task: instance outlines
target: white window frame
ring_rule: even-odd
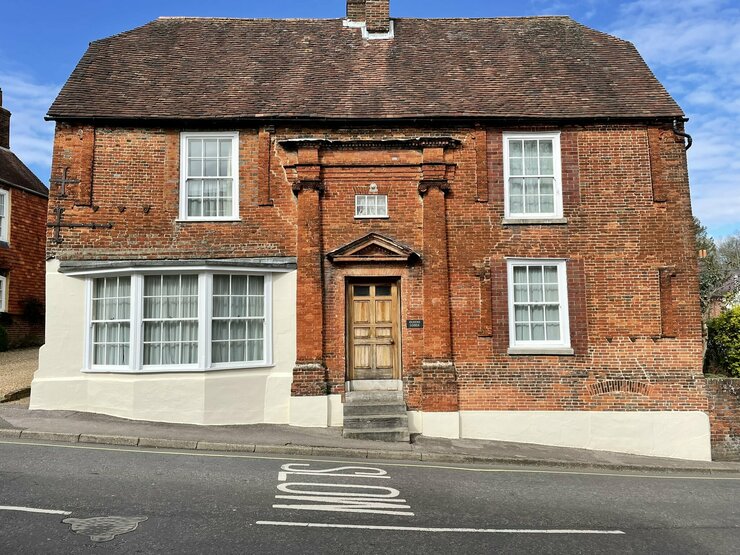
[[[8,292],[7,287],[8,281],[6,276],[0,276],[0,312],[7,312],[7,304]]]
[[[4,201],[3,205],[5,212],[2,216],[2,223],[0,226],[0,241],[2,242],[9,243],[10,217],[10,204],[11,196],[9,191],[5,189],[0,189],[0,197],[3,197]]]
[[[560,132],[532,133],[512,132],[503,134],[504,193],[504,201],[505,207],[504,216],[505,220],[561,220],[563,216],[562,181]],[[511,139],[516,140],[552,140],[553,148],[553,171],[554,211],[550,213],[530,213],[512,214],[510,210],[510,180],[509,143]]]
[[[181,267],[179,268],[123,269],[114,271],[104,270],[97,272],[86,272],[84,276],[86,281],[85,332],[85,351],[82,371],[93,373],[151,373],[202,372],[231,369],[265,368],[273,366],[273,330],[272,326],[273,310],[273,272],[267,272],[246,268]],[[197,364],[169,365],[143,365],[143,305],[144,275],[185,275],[198,275],[198,360]],[[264,343],[263,360],[259,361],[221,363],[211,364],[211,328],[213,309],[213,276],[218,274],[229,275],[255,275],[264,277]],[[129,366],[109,366],[93,364],[92,323],[92,299],[94,279],[115,276],[131,276],[131,316]]]
[[[519,258],[507,258],[507,276],[509,331],[509,354],[557,354],[572,355],[573,351],[571,347],[568,291],[567,282],[567,259],[541,259]],[[556,266],[558,275],[558,293],[560,305],[560,321],[561,339],[557,341],[516,340],[514,297],[514,268],[522,266],[538,266],[536,265]]]
[[[221,221],[239,221],[239,132],[181,132],[180,137],[180,194],[179,221],[198,222]],[[232,166],[231,171],[233,177],[232,190],[232,213],[224,216],[188,216],[188,207],[187,181],[188,177],[188,139],[195,138],[207,139],[222,138],[228,138],[232,140],[231,162]]]
[[[384,194],[355,194],[355,219],[388,219],[388,195]],[[361,198],[366,199],[369,197],[385,197],[385,214],[359,214],[358,211],[360,205],[358,202]],[[377,209],[377,203],[376,206]]]

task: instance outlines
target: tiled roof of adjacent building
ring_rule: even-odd
[[[631,43],[580,25],[568,17],[539,17],[480,19],[394,19],[394,39],[364,40],[360,29],[344,27],[342,20],[286,20],[191,18],[160,18],[141,27],[92,43],[48,112],[49,118],[176,119],[292,118],[359,119],[457,117],[500,118],[646,118],[682,116],[682,111],[655,77]]]
[[[18,187],[43,196],[48,196],[48,190],[44,185],[31,170],[27,168],[19,158],[11,151],[5,148],[0,147],[0,184]]]

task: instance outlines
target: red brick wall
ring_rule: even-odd
[[[270,156],[265,155],[265,133],[255,128],[240,128],[240,223],[176,223],[178,213],[179,129],[96,129],[94,142],[93,207],[69,207],[65,215],[70,221],[115,223],[112,230],[65,230],[62,246],[49,245],[50,253],[65,258],[183,258],[273,255],[300,256],[297,244],[298,200],[291,189],[299,154],[283,149],[275,140],[311,137],[346,139],[453,135],[462,144],[447,151],[445,162],[456,165],[445,200],[452,355],[456,366],[460,410],[506,409],[547,410],[707,410],[701,366],[701,340],[697,277],[685,156],[682,143],[665,127],[597,125],[561,128],[565,225],[503,225],[502,128],[275,128]],[[322,356],[329,390],[342,393],[345,373],[344,284],[348,276],[373,275],[401,277],[402,320],[423,318],[425,260],[423,200],[417,189],[421,174],[422,151],[415,149],[359,149],[322,151],[319,157],[324,191],[320,198],[321,252],[325,253],[375,230],[420,252],[423,261],[410,265],[341,266],[322,258],[323,298],[321,351],[305,342],[306,360]],[[508,321],[505,257],[567,258],[571,335],[575,356],[508,356]],[[421,408],[425,330],[402,328],[403,373],[409,408]],[[372,181],[390,197],[388,220],[355,220],[354,193],[365,191]],[[53,171],[70,159],[90,159],[75,127],[58,125]],[[317,293],[300,295],[297,310],[309,327]],[[660,268],[672,268],[671,293],[661,301]],[[269,159],[270,193],[274,206],[262,206],[265,169],[259,165]],[[662,316],[671,310],[674,337],[664,337]],[[481,265],[490,267],[490,282],[481,287]],[[529,127],[516,130],[547,131],[553,127]],[[666,201],[654,202],[655,190],[660,190]],[[490,292],[490,303],[481,301],[481,290]],[[481,333],[481,323],[490,322],[490,333]],[[73,162],[70,177],[81,174]],[[487,167],[481,168],[481,155],[488,157]]]
[[[740,460],[740,378],[707,378],[707,390],[709,401],[709,412],[711,427],[712,459],[717,460]]]
[[[43,326],[31,326],[20,317],[23,311],[24,300],[35,299],[44,304],[45,296],[45,244],[47,199],[15,188],[6,188],[10,193],[10,217],[9,238],[8,247],[0,247],[0,268],[7,279],[8,294],[6,311],[10,314],[13,322],[7,329],[12,343],[23,340],[30,335],[43,338]]]

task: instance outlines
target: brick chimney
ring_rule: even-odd
[[[390,0],[347,0],[347,17],[350,21],[357,22],[366,22],[367,33],[388,33],[390,30]]]
[[[2,91],[0,88],[0,146],[9,149],[10,147],[10,121],[11,113],[6,109],[2,107]]]

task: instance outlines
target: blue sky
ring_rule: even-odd
[[[694,212],[717,238],[740,231],[740,136],[738,132],[740,109],[740,4],[735,0],[549,0],[521,0],[517,2],[493,0],[391,0],[391,14],[396,17],[486,17],[552,14],[569,15],[581,23],[634,42],[655,73],[691,119],[686,128],[695,138],[695,145],[688,153]],[[90,42],[140,25],[162,15],[293,18],[306,17],[327,18],[344,16],[346,0],[274,0],[270,2],[243,0],[129,0],[124,3],[111,0],[2,0],[3,28],[0,37],[0,85],[4,93],[4,106],[13,111],[11,147],[45,183],[49,180],[53,123],[44,122],[43,115]]]

